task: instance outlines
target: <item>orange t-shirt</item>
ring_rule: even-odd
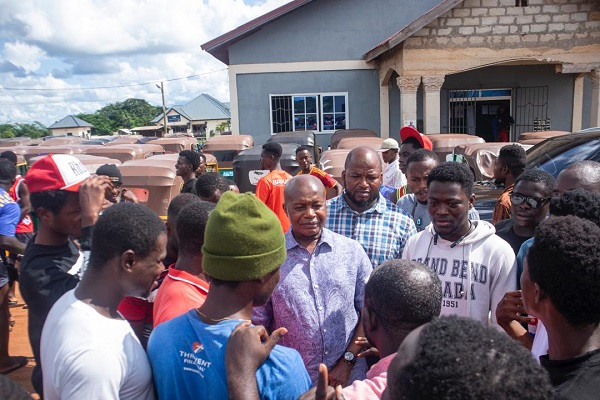
[[[286,182],[293,177],[286,172],[281,170],[274,170],[259,180],[256,186],[256,190],[255,195],[262,201],[276,214],[280,221],[284,233],[288,231],[290,226],[289,218],[283,208],[284,200],[284,190]]]
[[[200,307],[204,302],[208,293],[209,287],[208,283],[185,271],[175,269],[171,266],[168,271],[168,275],[164,279],[157,292],[153,308],[153,326],[155,327],[161,323],[169,320],[181,315],[194,308]]]

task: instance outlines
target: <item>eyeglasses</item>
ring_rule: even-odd
[[[533,209],[536,209],[541,207],[552,198],[540,198],[527,196],[517,193],[511,193],[510,197],[512,205],[518,206],[525,202]]]

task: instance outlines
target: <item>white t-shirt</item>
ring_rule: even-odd
[[[154,393],[151,369],[147,356],[138,339],[126,320],[111,319],[103,316],[90,306],[77,299],[74,294],[75,290],[71,290],[63,295],[53,306],[44,325],[41,341],[41,354],[43,378],[44,398],[48,400],[65,399],[154,399]]]
[[[407,184],[406,178],[399,168],[397,159],[391,163],[386,163],[383,174],[383,185],[389,186],[395,188],[399,188]]]
[[[539,364],[540,362],[540,356],[548,354],[549,344],[547,332],[545,327],[541,320],[538,319],[538,323],[531,351],[533,356]]]

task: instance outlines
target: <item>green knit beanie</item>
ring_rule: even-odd
[[[259,279],[280,267],[286,258],[285,238],[278,218],[263,202],[250,193],[239,194],[229,191],[222,195],[216,206],[210,214],[205,231],[205,239],[202,248],[203,258],[202,262],[204,272],[214,278],[225,281],[245,281]]]

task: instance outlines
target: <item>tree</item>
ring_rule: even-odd
[[[50,131],[39,122],[35,121],[34,123],[30,124],[26,123],[8,124],[0,124],[0,137],[3,138],[24,137],[37,138],[51,134]]]
[[[93,134],[109,134],[121,128],[130,129],[137,126],[142,126],[149,125],[151,120],[162,112],[162,107],[150,105],[146,100],[132,98],[121,102],[111,103],[107,105],[93,114],[80,114],[76,116],[94,125]]]

